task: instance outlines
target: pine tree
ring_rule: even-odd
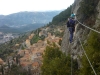
[[[67,56],[61,52],[57,46],[56,47],[55,43],[51,44],[50,45],[46,47],[45,54],[43,56],[43,64],[41,68],[42,72],[42,75],[70,75],[71,71],[71,62],[70,58],[71,60],[70,56]],[[76,69],[74,73],[74,75],[78,75],[75,73],[77,69]]]
[[[1,65],[1,69],[2,75],[4,75],[4,67],[5,66]]]
[[[8,68],[10,69],[11,68],[10,65],[9,58],[8,60]]]
[[[98,75],[100,75],[100,59],[99,61],[100,55],[100,35],[98,33],[92,32],[91,33],[86,44],[85,43],[84,47],[89,58],[97,74]],[[82,66],[80,75],[94,75],[94,73],[90,66],[90,65],[85,56],[83,56],[82,59],[82,64],[83,68]]]

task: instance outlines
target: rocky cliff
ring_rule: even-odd
[[[80,44],[79,37],[80,39],[81,40],[83,45],[87,43],[87,39],[91,36],[88,36],[91,34],[91,30],[81,25],[77,22],[75,29],[74,35],[74,39],[73,43],[70,44],[69,41],[69,32],[67,27],[65,27],[65,30],[62,42],[61,50],[66,53],[66,55],[70,54],[70,53],[72,50],[73,58],[78,60],[80,66],[80,61],[79,61],[81,56],[83,55],[83,51],[81,45]],[[77,18],[76,19],[80,21],[82,23],[96,30],[100,31],[100,18],[99,20],[100,16],[100,1],[99,0],[95,0],[97,1],[93,4],[97,3],[96,7],[95,8],[95,13],[93,13],[89,16],[84,18],[84,13],[81,13],[80,4],[80,2],[84,1],[82,0],[75,0],[74,4],[73,5],[72,12],[75,13]],[[88,8],[87,10],[89,10]]]

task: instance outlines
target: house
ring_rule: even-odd
[[[33,62],[32,65],[33,69],[35,69],[39,68],[39,63],[37,62]]]
[[[26,39],[25,43],[28,48],[31,46],[30,41],[29,39]]]
[[[33,32],[29,37],[29,39],[32,39],[34,35]]]
[[[4,64],[4,62],[0,57],[0,65]]]

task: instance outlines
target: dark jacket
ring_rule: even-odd
[[[67,21],[67,27],[75,27],[75,19],[71,18]]]

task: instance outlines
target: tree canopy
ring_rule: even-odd
[[[41,68],[42,72],[42,75],[70,75],[71,71],[71,60],[70,56],[67,56],[59,50],[59,49],[55,44],[54,42],[52,45],[51,43],[48,47],[47,45],[45,52],[43,56],[43,64]],[[74,75],[77,75],[77,71],[76,73],[77,68],[77,62],[75,61],[73,62],[76,62],[76,64],[73,64],[73,66],[74,70],[73,68],[74,72],[73,71]]]
[[[91,32],[91,33],[86,44],[85,43],[84,47],[89,58],[91,62],[93,67],[95,70],[97,74],[98,75],[100,75],[100,59],[99,61],[100,55],[100,35],[94,32]],[[94,73],[91,67],[90,66],[90,65],[85,56],[85,54],[82,58],[82,66],[83,66],[80,70],[80,75],[94,75]]]
[[[67,9],[63,11],[59,14],[54,17],[53,18],[52,23],[55,24],[66,21],[69,17],[71,13],[72,5],[71,6],[67,8]]]

